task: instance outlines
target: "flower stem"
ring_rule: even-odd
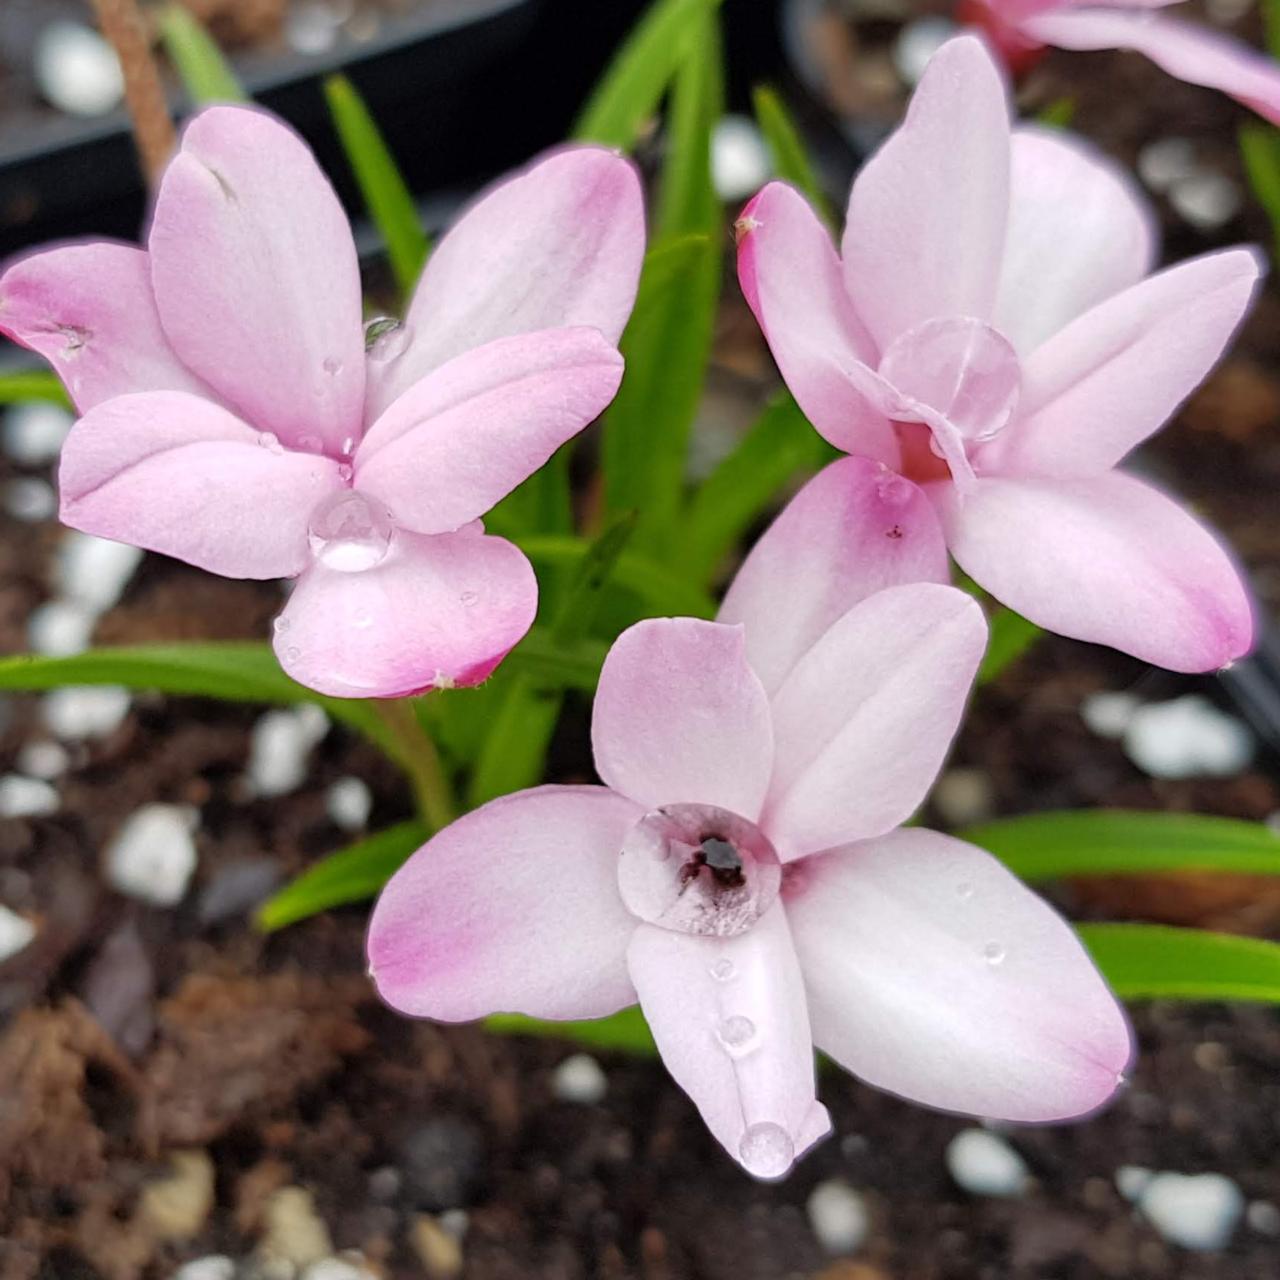
[[[371,703],[387,730],[392,744],[393,758],[409,777],[419,810],[433,830],[439,830],[451,823],[457,815],[456,799],[434,743],[419,723],[409,703],[403,699],[372,699]]]
[[[149,185],[154,186],[175,148],[176,136],[166,101],[162,82],[152,50],[147,28],[135,0],[92,0],[103,34],[116,50],[124,76],[126,98],[133,122],[135,141]]]

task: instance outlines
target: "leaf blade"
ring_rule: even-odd
[[[834,228],[836,224],[834,212],[823,190],[800,133],[779,94],[770,85],[757,85],[753,91],[753,104],[756,120],[765,138],[776,176],[796,187],[807,199],[815,211],[828,227]]]
[[[203,106],[220,102],[243,103],[249,99],[219,47],[196,17],[181,4],[174,3],[163,8],[158,15],[159,30],[163,44],[194,106]]]

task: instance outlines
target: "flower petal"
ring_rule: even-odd
[[[881,835],[906,819],[922,803],[955,733],[985,646],[987,630],[980,608],[970,596],[952,587],[921,583],[888,588],[854,606],[801,658],[772,700],[776,762],[761,824],[784,860],[851,841]]]
[[[749,931],[733,938],[697,937],[642,923],[632,936],[627,955],[628,968],[663,1061],[673,1078],[694,1102],[715,1139],[753,1175],[772,1180],[786,1175],[795,1159],[831,1129],[826,1110],[815,1099],[814,1058],[802,978],[781,903],[776,902]]]
[[[146,252],[133,246],[110,242],[89,242],[62,245],[33,254],[12,264],[0,279],[0,332],[48,360],[66,387],[77,409],[83,413],[107,398],[132,392],[174,390],[208,395],[207,387],[178,360],[163,332],[156,312]]]
[[[597,330],[582,327],[550,330],[500,339],[463,353],[418,382],[372,425],[356,456],[356,485],[384,502],[399,523],[424,534],[450,531],[484,513],[543,464],[559,446],[590,423],[609,404],[622,378],[623,358]]]
[[[1138,51],[1173,76],[1190,83],[1223,91],[1274,124],[1280,124],[1280,65],[1245,44],[1195,24],[1111,7],[1083,7],[1047,12],[1028,18],[1019,25],[1029,35],[1042,43],[1073,50],[1117,48]]]
[[[625,963],[626,944],[636,922],[623,906],[617,887],[617,859],[626,833],[641,814],[635,806],[603,787],[548,786],[504,796],[467,814],[434,836],[397,871],[381,894],[371,917],[367,946],[371,976],[381,997],[401,1012],[452,1022],[471,1020],[499,1012],[517,1012],[541,1018],[566,1019],[603,1017],[636,1001]]]
[[[62,450],[59,477],[62,522],[75,529],[170,555],[207,570],[231,577],[264,579],[295,576],[309,563],[308,520],[318,501],[341,487],[337,463],[328,458],[283,450],[272,436],[264,446],[261,435],[217,404],[183,392],[157,391],[115,397],[96,406],[74,424]]]
[[[1262,269],[1254,250],[1234,249],[1204,255],[1165,270],[1098,304],[1039,347],[1024,364],[1022,398],[1016,422],[981,451],[978,469],[998,474],[1060,476],[1094,475],[1107,470],[1167,421],[1179,403],[1200,383],[1219,358],[1250,303]]]
[[[917,486],[868,459],[846,458],[831,464],[809,482],[758,540],[732,582],[717,619],[745,626],[747,660],[771,696],[801,657],[853,605],[886,587],[916,582],[949,582],[949,564],[943,536],[931,503]]]
[[[273,644],[282,666],[292,678],[320,692],[338,697],[400,697],[434,688],[474,685],[484,680],[528,630],[536,613],[537,583],[529,563],[517,547],[503,539],[467,530],[430,537],[401,530],[394,531],[386,560],[362,572],[344,572],[317,561],[301,576],[278,622]]]
[[[1061,130],[1024,126],[1013,131],[1009,222],[994,323],[1024,357],[1083,311],[1141,280],[1152,269],[1158,249],[1158,232],[1149,206],[1129,175],[1100,151]]]
[[[599,147],[570,147],[552,153],[486,192],[466,211],[433,252],[406,316],[409,347],[392,362],[371,369],[370,418],[377,415],[416,381],[468,349],[511,335],[561,327],[592,326],[612,344],[617,344],[634,302],[645,244],[645,220],[640,180],[632,163],[615,153]]]
[[[801,195],[786,184],[775,182],[765,187],[746,207],[739,221],[738,271],[741,288],[766,337],[783,378],[811,422],[835,447],[896,466],[900,454],[892,427],[871,399],[858,388],[865,375],[861,366],[876,367],[879,355],[850,301],[831,236]]]
[[[929,1106],[986,1117],[1020,1121],[1047,1121],[1079,1116],[1104,1104],[1116,1090],[1133,1053],[1126,1018],[1074,934],[1062,919],[993,858],[966,843],[924,829],[912,828],[810,859],[798,867],[785,905],[804,976],[816,1045],[867,1083]]]
[[[218,105],[199,113],[185,129],[180,150],[165,172],[157,199],[149,242],[155,296],[164,329],[180,358],[238,409],[247,420],[296,447],[338,455],[346,439],[358,440],[362,423],[365,365],[360,277],[351,231],[338,199],[304,143],[283,123],[256,109]]]
[[[938,504],[953,555],[963,569],[995,597],[1040,626],[1064,636],[1107,645],[1174,671],[1195,672],[1219,668],[1247,652],[1253,643],[1253,615],[1237,569],[1213,535],[1165,495],[1125,474],[1115,472],[1083,479],[981,479],[961,501],[944,486],[929,486]]]
[[[742,628],[688,618],[642,620],[618,637],[604,663],[594,704],[592,738],[597,771],[609,786],[648,809],[677,802],[719,806],[754,822],[765,794],[774,756],[768,700],[759,680],[747,662]]]
[[[863,167],[853,184],[842,248],[845,282],[859,314],[883,352],[897,336],[932,317],[963,316],[989,320],[995,303],[1009,202],[1009,119],[1005,87],[987,49],[977,37],[965,35],[949,40],[932,58],[912,98],[904,123]]]

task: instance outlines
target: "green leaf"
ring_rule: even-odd
[[[1121,999],[1172,998],[1188,1000],[1241,1001],[1280,1004],[1280,945],[1272,942],[1200,930],[1143,924],[1105,924],[1080,925],[1077,931],[1113,990]]]
[[[1261,7],[1263,20],[1265,43],[1268,51],[1272,58],[1280,59],[1280,0],[1264,0]]]
[[[166,52],[173,63],[193,105],[202,106],[219,102],[241,102],[249,100],[220,49],[204,27],[182,4],[173,3],[161,10],[158,15],[159,30]]]
[[[1026,652],[1043,633],[1041,629],[1005,606],[998,606],[989,619],[990,635],[987,650],[977,676],[977,684],[985,684],[994,680],[1009,666]]]
[[[635,145],[647,121],[657,112],[659,105],[685,53],[690,35],[703,15],[717,8],[719,0],[658,0],[648,10],[615,55],[589,99],[572,131],[574,139],[599,143],[629,152]]]
[[[70,401],[60,382],[53,373],[38,370],[18,372],[0,375],[0,404],[17,404],[38,401],[50,402],[70,408]]]
[[[1273,233],[1273,256],[1280,263],[1280,130],[1268,124],[1252,123],[1242,127],[1239,136],[1239,144],[1247,178],[1254,194],[1269,218]]]
[[[345,75],[335,73],[324,80],[324,92],[334,124],[348,161],[354,173],[370,216],[385,242],[392,271],[402,292],[407,295],[413,290],[429,251],[428,237],[422,227],[414,200],[382,135],[358,91]]]
[[[562,447],[541,467],[491,509],[484,519],[489,532],[515,540],[530,534],[570,534],[573,528],[573,513],[570,480],[570,461],[575,441],[571,441]]]
[[[1075,115],[1076,109],[1076,101],[1070,96],[1062,96],[1053,100],[1037,114],[1036,119],[1037,123],[1050,128],[1066,129],[1070,126]]]
[[[682,527],[682,565],[694,581],[705,582],[712,578],[718,565],[756,522],[776,503],[781,493],[798,477],[808,476],[840,455],[814,430],[787,391],[776,396],[735,448],[697,489],[687,508]]]
[[[590,693],[594,692],[607,649],[605,642],[589,638],[570,644],[557,644],[543,628],[534,628],[506,658],[503,664],[512,670],[530,674],[539,685],[548,688],[571,688]]]
[[[570,1022],[548,1022],[516,1014],[498,1014],[487,1019],[485,1025],[488,1030],[502,1034],[517,1034],[565,1038],[599,1049],[620,1051],[653,1057],[657,1051],[649,1027],[637,1004],[605,1018]]]
[[[1114,810],[1046,812],[994,821],[958,832],[961,837],[991,852],[1023,880],[1037,881],[1069,876],[1166,873],[1191,870],[1256,875],[1280,875],[1280,837],[1263,824],[1202,815]]]
[[[772,160],[775,174],[801,191],[828,227],[836,226],[833,210],[823,191],[802,139],[782,99],[772,87],[760,84],[753,90],[753,101],[756,119],[763,134]]]
[[[428,839],[429,832],[422,823],[410,821],[369,836],[354,844],[321,859],[262,905],[257,914],[257,925],[265,931],[273,931],[333,907],[367,900],[375,896],[404,861]]]
[[[70,685],[114,685],[179,695],[210,697],[223,700],[277,704],[312,702],[322,706],[332,717],[357,729],[387,751],[390,743],[386,730],[370,703],[360,700],[326,698],[296,683],[283,673],[269,645],[259,642],[219,642],[92,649],[66,658],[25,655],[0,659],[0,689],[34,691]]]

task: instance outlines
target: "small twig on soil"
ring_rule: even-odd
[[[103,34],[116,50],[124,76],[126,97],[133,123],[136,144],[148,182],[153,187],[175,149],[176,137],[173,123],[169,113],[158,67],[153,55],[147,27],[135,0],[92,0]]]
[[[371,703],[385,726],[394,745],[394,761],[408,774],[419,810],[434,832],[450,824],[458,814],[452,787],[446,775],[434,742],[420,724],[409,703],[402,699],[372,699]]]

